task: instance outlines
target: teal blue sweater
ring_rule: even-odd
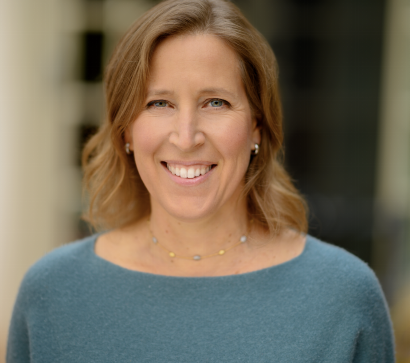
[[[9,333],[7,363],[34,362],[38,363],[109,362],[159,362],[163,363],[224,362],[272,362],[387,363],[394,362],[394,350],[391,324],[385,300],[375,275],[367,265],[346,251],[308,236],[305,249],[300,256],[283,264],[245,274],[217,277],[172,277],[132,271],[113,264],[97,256],[94,252],[95,236],[58,248],[37,262],[27,273],[22,283],[14,309]]]

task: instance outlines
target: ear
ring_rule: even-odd
[[[255,143],[260,144],[261,140],[261,131],[260,133],[261,128],[258,124],[257,120],[253,118],[252,123],[252,143],[255,144]],[[254,145],[252,145],[252,150],[254,150]]]
[[[124,133],[124,143],[129,143],[130,145],[129,149],[132,151],[133,151],[133,146],[132,133],[131,129],[132,129],[131,125],[128,125]]]

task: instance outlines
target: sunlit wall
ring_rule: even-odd
[[[384,46],[381,95],[380,102],[380,121],[378,137],[376,188],[376,197],[374,235],[374,253],[373,260],[375,268],[381,278],[386,293],[391,297],[392,315],[396,339],[397,363],[410,363],[410,357],[410,68],[410,2],[403,0],[390,0],[386,9],[386,23],[384,37]]]
[[[60,90],[58,78],[61,57],[59,53],[61,39],[59,33],[58,17],[61,12],[57,1],[48,0],[28,1],[0,1],[0,355],[2,360],[4,356],[6,336],[11,311],[20,282],[28,266],[53,247],[59,238],[58,198],[61,193],[57,181],[57,167],[61,153],[61,140],[58,134],[58,119],[62,116],[59,107],[59,95]]]

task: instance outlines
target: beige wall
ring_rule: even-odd
[[[384,50],[380,112],[381,118],[379,133],[378,158],[378,170],[376,182],[376,195],[378,206],[375,229],[375,255],[376,265],[380,271],[390,270],[390,285],[397,289],[404,284],[410,284],[410,155],[410,13],[410,3],[406,0],[388,0],[386,8]]]
[[[393,298],[391,309],[396,342],[396,357],[397,363],[409,362],[410,352],[410,200],[410,2],[406,0],[389,0],[387,4],[383,67],[383,76],[381,104],[381,119],[379,135],[378,158],[377,192],[378,212],[376,216],[375,237],[375,259],[380,272],[387,272],[387,279],[386,284],[391,287]]]
[[[0,362],[3,361],[7,331],[12,308],[21,279],[28,267],[55,244],[56,211],[54,197],[58,191],[56,183],[55,166],[58,161],[58,152],[57,125],[55,121],[58,116],[58,91],[57,82],[58,66],[56,50],[58,46],[57,16],[57,0],[22,0],[16,1],[0,0],[0,183]]]

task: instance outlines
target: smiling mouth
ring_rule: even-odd
[[[184,179],[188,178],[191,179],[204,175],[209,172],[212,168],[216,167],[216,164],[208,165],[209,166],[201,165],[192,165],[188,166],[175,164],[165,163],[167,162],[162,162],[163,166],[164,164],[172,174]]]

